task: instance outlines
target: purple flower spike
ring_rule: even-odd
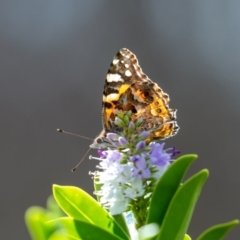
[[[119,137],[118,142],[119,140],[120,145],[124,145],[123,146],[127,144],[129,142],[123,137]]]
[[[143,131],[142,133],[141,131],[140,137],[141,139],[145,139],[149,137],[150,133],[147,131]]]
[[[117,140],[118,136],[117,134],[113,133],[107,133],[107,138],[108,138],[113,141]]]
[[[143,150],[145,148],[146,144],[144,141],[139,141],[141,142],[137,143],[136,148],[138,150]]]

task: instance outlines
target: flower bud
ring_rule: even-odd
[[[128,125],[129,123],[129,118],[126,114],[123,119],[125,124]]]
[[[115,133],[107,133],[107,138],[108,138],[113,141],[117,140],[118,139],[118,135]]]
[[[130,129],[134,129],[135,126],[133,122],[131,120],[128,126],[129,131]]]
[[[119,137],[118,142],[121,143],[119,144],[123,146],[127,144],[129,142],[123,137]]]
[[[130,118],[132,114],[132,111],[130,110],[125,114]]]
[[[137,143],[136,148],[138,150],[143,150],[145,148],[146,144],[144,141],[141,141]]]
[[[142,124],[143,120],[142,118],[138,118],[135,123],[135,127],[138,127]]]
[[[149,137],[150,133],[148,131],[144,131],[140,133],[140,137],[141,139],[145,139]]]
[[[116,125],[119,127],[124,127],[125,124],[124,123],[119,117],[116,117],[114,123]]]
[[[117,114],[118,118],[123,119],[124,115],[124,112],[123,111],[119,111]]]

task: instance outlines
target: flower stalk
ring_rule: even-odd
[[[151,133],[146,131],[141,131],[140,127],[143,120],[140,118],[135,121],[131,121],[131,111],[126,113],[120,112],[113,123],[119,131],[112,133],[107,133],[106,137],[107,141],[111,143],[111,147],[106,150],[98,150],[99,158],[98,170],[93,173],[95,180],[95,184],[99,184],[100,188],[96,189],[95,193],[100,200],[100,203],[113,215],[120,214],[127,211],[132,211],[136,221],[136,230],[145,225],[151,195],[157,182],[169,166],[177,152],[175,148],[163,149],[164,143],[158,143],[146,141]]]

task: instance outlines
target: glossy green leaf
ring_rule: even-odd
[[[183,240],[191,240],[190,236],[186,234],[185,235]]]
[[[130,236],[129,230],[128,228],[124,217],[123,214],[117,214],[119,215],[114,215],[112,216],[117,223],[128,236]]]
[[[209,174],[207,170],[202,170],[193,176],[181,185],[176,192],[169,206],[164,219],[157,239],[160,240],[172,239],[176,240],[180,240],[184,239],[184,236],[187,231],[193,212],[195,206],[199,196],[202,188]]]
[[[62,230],[58,230],[53,233],[48,239],[49,240],[72,240],[72,238],[66,235],[65,234],[65,229],[60,229]],[[59,222],[55,222],[58,224],[59,224]]]
[[[52,222],[57,223],[62,226],[62,233],[70,239],[78,240],[82,239],[83,240],[98,240],[103,239],[116,240],[120,240],[124,239],[100,228],[99,227],[87,222],[83,221],[76,220],[72,218],[61,218],[51,221]]]
[[[128,239],[128,236],[117,223],[99,203],[84,191],[78,188],[70,186],[65,186],[53,185],[53,194],[57,202],[64,212],[69,216],[75,219],[75,220],[79,220],[88,223],[93,224],[99,227],[124,239]]]
[[[198,240],[216,240],[214,239],[218,240],[222,240],[227,234],[230,230],[239,224],[239,220],[233,220],[233,221],[221,224],[216,225],[208,229],[201,234],[197,239]]]
[[[159,181],[152,195],[147,221],[147,225],[149,223],[153,223],[153,222],[157,223],[161,226],[162,223],[167,210],[172,198],[179,187],[181,183],[186,172],[192,163],[196,160],[197,156],[198,155],[191,154],[182,156],[175,161],[164,174]]]
[[[66,215],[59,206],[53,196],[51,196],[53,195],[49,196],[47,200],[46,209],[48,210],[48,214],[51,215],[52,219],[56,219],[57,218],[66,216]]]
[[[33,206],[28,209],[25,214],[25,221],[32,240],[48,240],[49,236],[56,230],[55,224],[47,225],[45,223],[50,220],[51,220],[48,215],[48,212],[43,208],[35,206]]]

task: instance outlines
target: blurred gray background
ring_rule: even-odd
[[[240,138],[239,134],[240,112],[240,1],[195,0],[183,1],[93,1],[53,0],[31,1],[7,0],[0,2],[0,125],[1,152],[0,185],[1,189],[0,202],[0,239],[30,239],[24,221],[24,212],[31,205],[45,206],[46,200],[51,193],[52,184],[73,185],[80,187],[89,192],[93,192],[92,181],[87,172],[94,171],[96,162],[86,159],[74,174],[70,171],[87,151],[90,141],[57,133],[55,129],[60,128],[94,138],[101,130],[101,103],[104,80],[111,61],[116,52],[123,47],[128,48],[136,54],[145,73],[168,93],[171,99],[170,106],[178,109],[178,122],[181,129],[178,135],[166,141],[168,146],[175,146],[184,153],[197,153],[199,157],[187,176],[207,167],[210,171],[210,176],[197,205],[189,231],[193,239],[201,232],[212,225],[240,218],[240,161],[239,150]],[[226,239],[239,239],[240,228],[236,228]],[[93,156],[97,151],[92,151]]]

